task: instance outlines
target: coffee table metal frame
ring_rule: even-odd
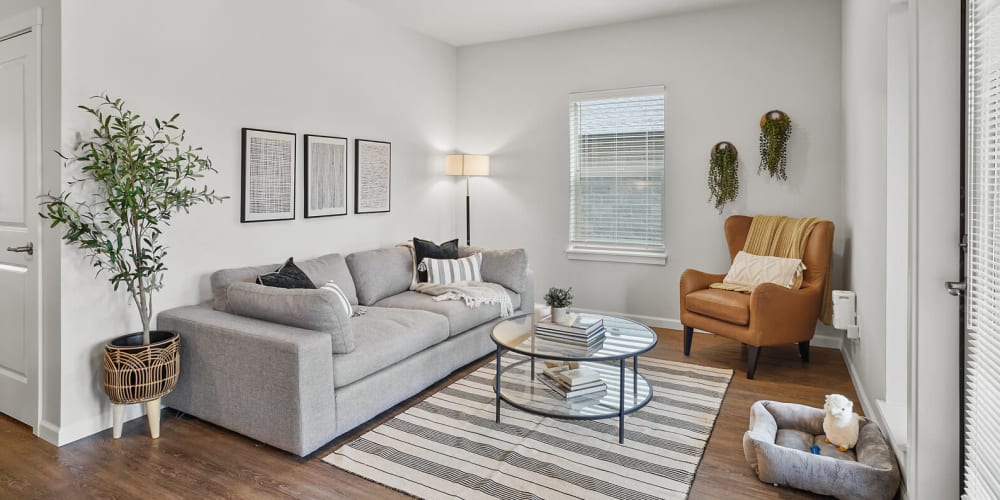
[[[643,348],[634,351],[602,356],[599,352],[592,355],[576,356],[523,350],[505,343],[494,336],[494,331],[504,323],[530,316],[531,313],[508,318],[494,326],[491,332],[491,339],[496,345],[496,360],[497,372],[494,378],[494,390],[496,395],[496,423],[500,423],[501,400],[522,411],[546,417],[570,420],[595,420],[619,417],[619,443],[624,443],[625,416],[635,412],[644,407],[652,398],[653,390],[647,379],[638,372],[638,357],[652,349],[657,343],[656,334],[646,326],[624,318],[602,314],[593,315],[636,324],[648,330],[652,335],[652,342]],[[501,386],[502,374],[526,363],[530,363],[530,381],[535,384],[535,362],[536,358],[560,361],[595,362],[606,362],[619,361],[619,403],[617,412],[582,415],[566,415],[556,414],[518,403],[504,395]],[[637,397],[640,378],[648,389],[645,399],[629,407],[625,406],[625,384],[628,358],[632,358],[632,382],[633,396]],[[504,349],[527,356],[527,359],[516,362],[509,367],[503,368],[501,362]],[[533,326],[530,335],[534,335]]]

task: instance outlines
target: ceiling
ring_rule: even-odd
[[[622,22],[720,6],[747,3],[760,0],[350,0],[356,4],[373,10],[391,21],[455,46],[464,46]]]

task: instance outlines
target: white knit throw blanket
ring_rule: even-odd
[[[462,300],[468,308],[476,308],[483,304],[499,304],[501,317],[509,317],[513,315],[513,307],[511,299],[502,286],[493,283],[466,281],[446,284],[418,283],[415,290],[419,292],[434,296],[433,301],[456,300]]]

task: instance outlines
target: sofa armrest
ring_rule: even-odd
[[[168,406],[303,457],[336,437],[336,428],[331,341],[329,333],[302,329],[216,311],[207,305],[171,309],[158,314],[158,329],[178,332],[181,337],[181,374],[176,389],[164,399]]]
[[[798,289],[789,289],[773,283],[764,283],[757,286],[751,294],[750,303],[750,331],[754,334],[749,343],[758,346],[768,346],[807,341],[812,339],[819,313],[822,292],[819,288],[813,287]]]
[[[525,284],[525,288],[521,295],[521,304],[520,308],[521,312],[534,312],[535,288],[535,273],[530,267],[526,269]]]

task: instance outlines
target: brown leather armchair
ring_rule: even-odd
[[[710,274],[690,269],[683,273],[680,282],[680,301],[681,321],[684,327],[684,354],[689,356],[695,328],[736,340],[748,345],[747,378],[753,379],[761,347],[797,343],[802,360],[809,362],[809,343],[814,335],[817,320],[824,298],[823,291],[830,267],[834,226],[831,222],[825,221],[816,225],[810,233],[803,256],[805,267],[801,289],[789,289],[776,284],[766,283],[757,286],[751,294],[709,288],[710,284],[723,281],[725,274]],[[731,260],[743,249],[753,218],[746,216],[730,216],[724,224]]]

